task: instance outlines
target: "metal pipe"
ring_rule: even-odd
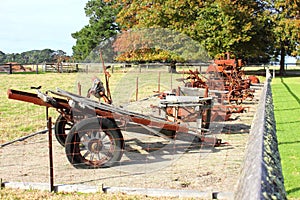
[[[46,130],[39,131],[23,137],[17,139],[12,141],[7,142],[3,144],[0,144],[0,148],[1,148],[14,143],[16,142],[20,142],[25,140],[36,135],[41,134],[45,134],[48,130],[49,129],[44,129]]]
[[[158,92],[160,92],[160,82],[161,72],[159,72],[158,75]]]
[[[139,80],[137,76],[136,81],[136,101],[138,101],[138,84]]]
[[[52,128],[51,124],[52,122],[51,117],[49,117],[47,122],[48,132],[48,138],[49,142],[48,140],[49,146],[49,162],[50,178],[50,192],[53,192],[54,190],[54,176],[53,163],[53,159],[52,142]]]
[[[79,81],[78,81],[77,85],[78,89],[78,95],[82,96],[81,95],[81,85]]]

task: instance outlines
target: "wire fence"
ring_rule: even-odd
[[[0,64],[0,73],[5,73],[9,74],[18,73],[35,73],[54,72],[61,73],[82,72],[89,73],[98,72],[102,72],[103,68],[101,64],[97,63],[42,63],[22,64],[16,63],[10,62],[12,63],[6,63]],[[170,72],[171,68],[170,63],[147,63],[143,64],[125,63],[106,63],[104,64],[110,68],[111,73],[117,72],[118,73],[127,73],[128,71],[140,73],[158,71],[166,72]],[[267,67],[271,69],[274,73],[279,74],[280,65],[277,63],[271,63],[267,64],[263,63],[257,63],[255,64],[245,65],[244,69],[247,74],[260,74],[265,76],[265,71]],[[197,70],[201,73],[205,73],[206,69],[212,63],[177,63],[175,66],[179,72],[190,69],[193,70]],[[289,72],[293,73],[299,69],[300,63],[285,63],[285,69],[289,74]]]
[[[245,160],[239,180],[238,188],[236,191],[235,199],[287,199],[285,190],[279,153],[276,132],[276,127],[271,86],[272,77],[268,69],[267,71],[267,79],[265,83],[258,107],[260,112],[255,115],[250,133],[247,149],[245,156]]]
[[[135,125],[122,130],[125,144],[122,159],[116,162],[114,166],[100,169],[80,169],[70,162],[74,158],[74,154],[57,142],[56,138],[52,137],[52,145],[50,145],[48,133],[35,134],[31,137],[0,147],[0,177],[4,186],[13,183],[21,183],[28,187],[34,188],[34,183],[46,183],[51,188],[51,160],[53,160],[53,186],[56,191],[59,186],[67,185],[71,187],[77,185],[93,187],[98,191],[128,191],[133,188],[143,188],[149,191],[153,189],[163,189],[167,190],[190,191],[187,195],[210,197],[227,193],[232,197],[234,190],[233,185],[236,185],[242,164],[249,131],[256,108],[260,94],[260,87],[256,87],[255,98],[251,101],[245,101],[244,105],[248,107],[247,113],[233,113],[230,121],[223,122],[217,125],[222,127],[221,132],[217,134],[217,138],[222,139],[223,143],[217,147],[212,144],[197,143],[194,137],[188,134],[180,133],[170,140],[151,133],[147,128]],[[96,139],[105,137],[97,134],[81,136],[92,143],[89,150],[99,151],[101,144],[91,142]],[[92,154],[83,149],[81,156],[91,158]],[[53,149],[53,154],[49,156],[49,148]],[[139,101],[136,106],[142,105]],[[45,120],[45,128],[48,125]],[[26,117],[33,118],[31,115]]]

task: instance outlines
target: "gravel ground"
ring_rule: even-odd
[[[127,132],[123,132],[126,143],[126,150],[119,165],[114,167],[102,169],[92,169],[86,170],[73,168],[66,158],[64,148],[53,138],[54,172],[54,180],[55,184],[84,184],[96,186],[126,187],[151,188],[180,189],[191,189],[200,191],[223,192],[233,192],[236,186],[244,156],[249,131],[259,98],[260,90],[256,90],[254,101],[245,101],[243,105],[248,107],[248,112],[231,115],[233,120],[225,122],[222,133],[217,136],[227,143],[219,147],[205,146],[190,146],[190,142],[176,141],[173,143],[166,140],[148,135],[144,135]],[[0,177],[2,181],[15,182],[49,182],[48,134],[43,134],[31,138],[21,142],[18,142],[0,149],[1,160],[0,163]]]

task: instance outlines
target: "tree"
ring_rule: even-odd
[[[92,51],[95,48],[102,42],[110,38],[115,35],[119,32],[119,25],[115,22],[116,16],[119,11],[119,6],[115,6],[115,1],[91,0],[89,0],[86,5],[85,10],[86,16],[90,18],[89,20],[89,24],[84,27],[79,31],[72,34],[72,38],[76,39],[76,44],[73,48],[73,55],[76,60],[84,60]]]
[[[124,29],[149,28],[155,28],[160,27],[178,31],[187,35],[202,45],[207,50],[209,55],[213,57],[222,52],[230,51],[240,58],[263,57],[269,57],[270,53],[270,44],[272,40],[268,18],[264,16],[263,4],[255,0],[241,0],[237,1],[227,0],[206,1],[202,0],[182,0],[178,1],[168,0],[162,1],[138,0],[136,1],[121,1],[123,4],[123,8],[118,15],[117,21]]]
[[[139,36],[143,30],[150,32],[141,35],[147,35],[148,40],[146,45],[140,43],[139,48],[135,47],[135,51],[130,51],[126,54],[122,54],[122,59],[132,61],[137,59],[135,58],[142,59],[139,61],[149,62],[158,61],[170,63],[170,71],[175,72],[176,70],[176,62],[181,62],[185,61],[198,60],[204,56],[200,56],[196,59],[194,55],[203,55],[203,47],[199,48],[199,44],[194,44],[194,41],[186,36],[186,27],[189,27],[193,19],[195,20],[194,15],[196,10],[202,5],[195,1],[175,1],[169,0],[165,1],[163,0],[157,1],[140,0],[136,1],[119,1],[122,5],[123,9],[118,13],[117,21],[121,26],[123,30],[129,30],[135,32],[139,32]],[[190,47],[188,51],[187,47]],[[191,56],[191,51],[193,55]]]
[[[46,62],[53,62],[53,53],[56,51],[49,49],[43,49],[43,50],[39,52],[40,56],[39,56],[41,59],[39,63]]]
[[[132,30],[148,28],[165,28],[186,34],[193,39],[201,44],[207,51],[210,56],[214,57],[220,53],[229,51],[235,54],[239,58],[255,61],[261,61],[265,62],[269,61],[271,57],[281,55],[281,74],[284,70],[284,57],[287,55],[295,56],[300,55],[300,50],[299,46],[300,42],[299,30],[300,24],[299,1],[295,0],[266,0],[264,1],[250,0],[159,0],[155,1],[149,0],[117,0],[122,9],[118,14],[117,21],[124,30]],[[145,51],[148,53],[153,51]]]
[[[300,12],[299,14],[300,6],[300,2],[295,0],[288,0],[284,1],[280,0],[273,0],[271,1],[265,1],[267,10],[270,14],[273,25],[273,33],[275,38],[274,45],[275,49],[274,51],[275,57],[280,56],[280,76],[285,75],[285,55],[294,56],[300,55]]]
[[[4,52],[0,51],[0,63],[4,63],[6,58],[6,56]]]
[[[33,50],[20,53],[18,53],[4,54],[4,53],[0,51],[0,63],[12,62],[16,62],[22,64],[34,64],[46,62],[56,62],[56,60],[54,55],[64,55],[66,54],[64,51],[60,50],[55,51],[50,49],[45,49],[41,50]]]
[[[157,28],[151,28],[147,29],[143,29],[124,31],[121,35],[120,33],[114,43],[114,50],[120,54],[115,58],[120,61],[131,62],[163,62],[170,63],[170,72],[176,72],[176,62],[201,61],[207,61],[208,56],[202,46],[197,42],[193,40],[185,34],[176,31],[172,31],[167,29]]]
[[[206,47],[210,55],[213,56],[223,52],[231,52],[239,58],[248,59],[262,57],[269,57],[271,52],[269,51],[272,40],[271,28],[268,22],[268,18],[264,16],[264,12],[263,5],[254,0],[241,0],[237,1],[225,0],[217,0],[209,4],[203,9],[199,10],[197,20],[195,24],[195,38],[199,41]]]

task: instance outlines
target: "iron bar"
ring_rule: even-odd
[[[52,122],[51,117],[49,117],[47,123],[48,131],[49,153],[49,162],[50,178],[50,192],[53,192],[54,190],[54,177],[53,162],[53,158],[52,141],[52,129],[51,124]]]

